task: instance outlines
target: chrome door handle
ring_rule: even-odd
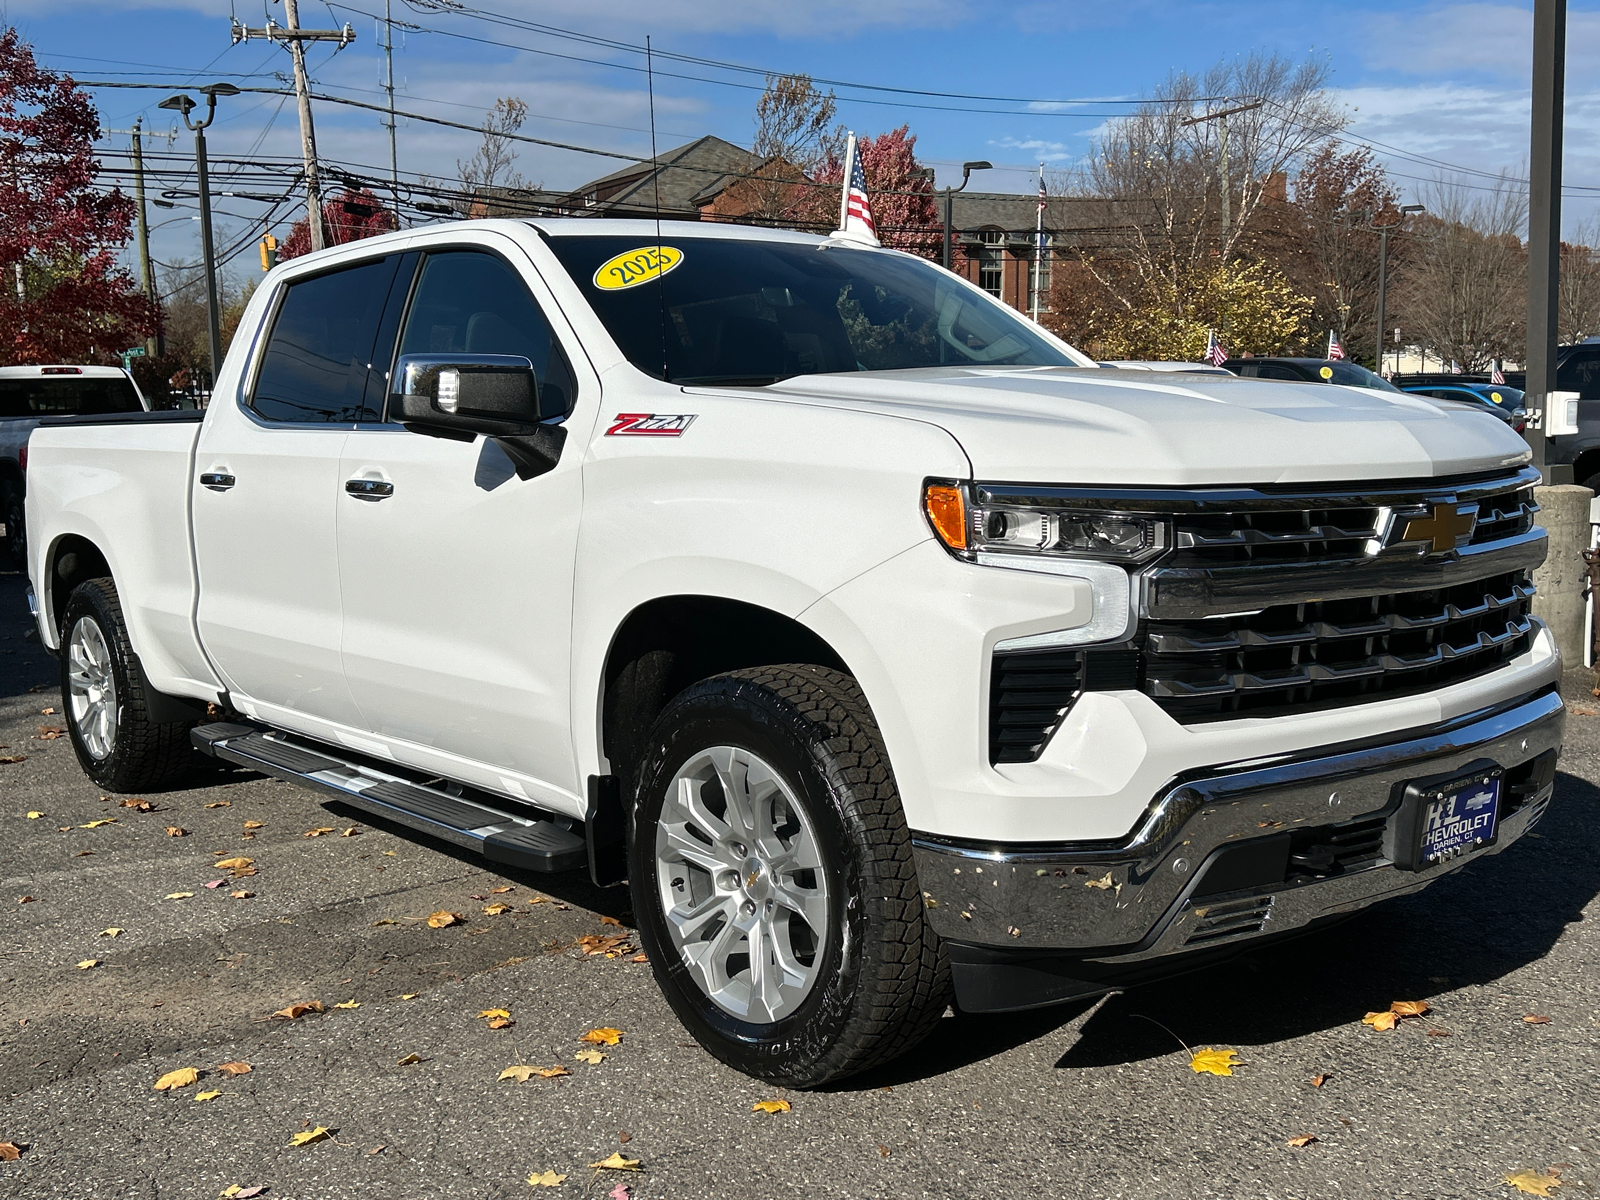
[[[236,478],[231,474],[216,472],[206,472],[201,474],[199,478],[201,485],[211,490],[220,492],[228,490],[235,486]]]
[[[390,481],[357,478],[348,480],[345,485],[345,491],[350,495],[362,500],[375,501],[394,495],[394,486]]]

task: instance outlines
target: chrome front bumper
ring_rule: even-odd
[[[1057,955],[1100,964],[1128,964],[1296,929],[1421,887],[1477,858],[1501,851],[1533,827],[1548,805],[1566,712],[1559,694],[1549,691],[1392,741],[1331,747],[1315,756],[1254,760],[1171,782],[1130,835],[1114,843],[988,846],[914,834],[914,854],[930,923],[950,941],[1012,953]],[[1407,850],[1395,844],[1395,829],[1408,785],[1497,768],[1505,773],[1496,841],[1442,864],[1419,870],[1402,869]],[[1252,878],[1252,862],[1270,861],[1287,840],[1313,850],[1311,866],[1291,862],[1278,878]],[[1355,857],[1325,867],[1328,854],[1342,846]]]

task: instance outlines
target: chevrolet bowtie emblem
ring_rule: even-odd
[[[1431,541],[1433,553],[1444,553],[1455,549],[1462,538],[1470,535],[1475,528],[1477,517],[1476,508],[1461,506],[1451,503],[1435,503],[1430,516],[1409,518],[1400,541],[1406,542]]]

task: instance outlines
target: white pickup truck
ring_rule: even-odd
[[[1563,727],[1557,647],[1530,610],[1531,572],[1545,556],[1525,444],[1495,418],[1375,390],[1104,369],[956,276],[912,256],[838,240],[712,224],[533,219],[450,224],[365,240],[276,267],[248,305],[207,411],[46,419],[31,437],[27,514],[32,594],[44,643],[59,652],[71,739],[86,772],[111,791],[179,785],[200,752],[320,789],[355,807],[532,871],[589,870],[598,884],[629,881],[641,939],[664,994],[696,1038],[730,1065],[791,1086],[819,1085],[904,1052],[953,1004],[967,1011],[1010,1011],[1105,992],[1410,892],[1523,836],[1548,806]]]

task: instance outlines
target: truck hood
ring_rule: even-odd
[[[947,368],[800,376],[772,385],[763,392],[868,411],[892,413],[938,425],[955,437],[969,457],[975,479],[1123,485],[1183,485],[1321,482],[1446,476],[1502,468],[1528,461],[1528,445],[1493,414],[1445,410],[1423,397],[1344,386],[1270,381],[1217,375],[1180,375],[1092,368]]]

